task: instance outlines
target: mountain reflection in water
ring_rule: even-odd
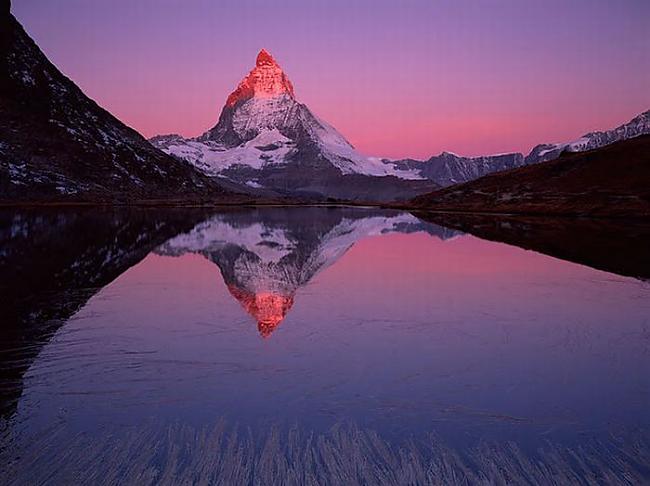
[[[229,291],[255,320],[262,337],[268,337],[285,317],[292,306],[298,289],[305,286],[320,272],[334,264],[359,240],[372,236],[423,231],[444,240],[462,233],[429,223],[424,223],[408,213],[355,211],[351,210],[325,210],[314,207],[288,210],[266,210],[247,213],[229,213],[216,215],[199,224],[190,231],[174,237],[156,250],[159,255],[178,256],[188,253],[200,254],[218,266]]]
[[[175,484],[185,481],[215,484],[469,484],[598,482],[617,484],[646,483],[650,472],[648,346],[649,295],[646,224],[571,220],[427,215],[429,223],[406,212],[347,208],[273,208],[219,212],[203,210],[0,210],[0,284],[3,318],[0,337],[0,484],[80,483],[97,484]]]

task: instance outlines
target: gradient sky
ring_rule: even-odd
[[[257,53],[263,46],[275,56],[293,82],[297,97],[318,115],[331,123],[365,154],[393,157],[425,157],[447,150],[467,155],[529,150],[536,143],[571,140],[588,131],[613,127],[650,108],[650,0],[325,0],[216,0],[13,0],[13,12],[53,62],[104,107],[146,136],[167,133],[195,136],[214,125],[228,94],[252,67]]]

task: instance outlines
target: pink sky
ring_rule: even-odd
[[[171,132],[194,137],[214,125],[229,93],[252,67],[260,47],[270,50],[294,84],[297,97],[322,118],[331,123],[365,154],[392,157],[428,157],[443,150],[469,155],[528,150],[537,143],[571,140],[590,130],[611,128],[650,108],[650,2],[643,0],[488,0],[484,2],[437,0],[279,1],[131,0],[32,0],[13,3],[13,12],[54,63],[103,106],[147,137]]]

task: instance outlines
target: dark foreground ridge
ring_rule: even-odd
[[[0,202],[30,201],[111,202],[129,202],[152,199],[165,200],[234,200],[238,198],[186,163],[177,161],[153,147],[138,133],[125,125],[90,99],[52,64],[9,11],[10,2],[3,0],[0,4]]]
[[[416,198],[411,202],[414,208],[443,211],[534,214],[606,217],[650,217],[650,134],[642,136],[583,153],[566,153],[554,160],[486,176],[471,182],[454,186]]]

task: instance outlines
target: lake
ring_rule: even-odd
[[[277,208],[219,211],[196,209],[119,209],[3,210],[0,214],[0,260],[3,319],[0,349],[0,484],[435,484],[500,483],[638,484],[650,482],[650,275],[648,226],[641,223],[423,214],[367,208]]]

